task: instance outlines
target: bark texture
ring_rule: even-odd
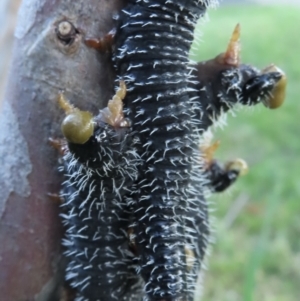
[[[101,37],[114,27],[113,15],[117,13],[123,4],[123,0],[23,0],[19,13],[8,83],[0,114],[0,194],[0,292],[6,301],[50,301],[63,300],[63,263],[61,259],[61,239],[63,232],[59,215],[59,204],[48,198],[47,193],[58,193],[62,177],[57,172],[59,153],[48,144],[48,137],[61,138],[60,125],[63,114],[56,101],[59,92],[64,91],[66,97],[75,105],[85,110],[89,110],[95,113],[105,105],[113,93],[114,72],[109,56],[100,54],[86,47],[82,41],[85,36]],[[73,43],[64,43],[57,37],[57,25],[64,20],[69,21],[77,29]]]

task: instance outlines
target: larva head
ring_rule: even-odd
[[[248,166],[246,162],[242,159],[236,159],[234,160],[226,163],[225,170],[228,171],[233,170],[237,171],[239,175],[245,175],[248,171]]]
[[[67,100],[66,100],[61,93],[58,100],[60,105],[64,110],[66,114],[66,116],[63,121],[61,127],[62,132],[66,139],[71,143],[79,144],[83,144],[87,142],[93,134],[94,130],[94,126],[93,117],[91,113],[87,111],[82,111],[76,108],[69,104]]]
[[[286,75],[281,69],[274,65],[270,65],[262,71],[262,75],[263,74],[274,72],[278,73],[281,77],[274,87],[269,98],[264,102],[265,106],[271,109],[275,109],[281,106],[283,103],[285,99],[286,93],[287,79]]]

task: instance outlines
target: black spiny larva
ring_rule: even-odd
[[[121,86],[106,108],[102,110],[98,116],[94,117],[88,112],[82,111],[72,106],[61,96],[60,105],[66,111],[66,116],[62,124],[62,130],[68,142],[62,162],[65,180],[62,185],[62,191],[61,195],[64,201],[62,207],[62,214],[63,222],[66,227],[66,236],[63,243],[66,248],[65,255],[69,260],[66,272],[66,279],[77,292],[76,301],[116,300],[121,297],[125,300],[137,300],[139,295],[136,289],[137,277],[134,271],[132,256],[128,248],[129,241],[127,232],[129,220],[129,210],[125,201],[124,195],[130,191],[130,187],[137,177],[137,157],[134,149],[130,147],[133,139],[128,122],[123,116],[122,103],[126,90],[125,84],[121,82]]]
[[[117,75],[125,80],[128,92],[124,102],[125,115],[132,121],[132,127],[137,143],[136,148],[143,162],[132,201],[133,211],[133,227],[139,264],[139,272],[145,282],[146,300],[193,300],[196,282],[208,240],[208,221],[207,206],[203,195],[202,170],[194,126],[201,121],[195,119],[194,109],[189,97],[188,87],[189,61],[188,57],[196,22],[205,12],[210,1],[187,0],[189,1],[141,0],[132,2],[124,9],[120,17],[120,23],[116,36],[116,48],[114,57]]]

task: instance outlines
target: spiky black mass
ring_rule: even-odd
[[[242,64],[238,66],[231,66],[218,63],[217,59],[212,60],[195,64],[191,64],[191,76],[194,80],[189,83],[191,91],[190,97],[200,104],[202,111],[198,111],[198,119],[202,119],[199,128],[202,133],[217,121],[221,114],[225,113],[231,109],[237,104],[248,106],[252,106],[266,101],[270,96],[278,81],[282,78],[283,74],[279,72],[271,72],[262,74],[261,71],[253,66]]]
[[[112,300],[135,301],[141,300],[144,290],[144,299],[151,301],[192,301],[199,272],[202,265],[209,238],[208,208],[204,195],[209,186],[212,191],[223,191],[237,178],[238,171],[224,170],[216,163],[211,164],[210,170],[206,170],[198,146],[204,132],[217,120],[221,113],[227,111],[236,103],[251,105],[258,103],[268,96],[280,78],[279,73],[260,74],[258,70],[250,66],[218,66],[215,62],[195,65],[189,62],[188,56],[196,23],[213,1],[185,0],[130,0],[120,15],[115,48],[113,56],[117,74],[117,86],[122,79],[127,85],[127,95],[124,101],[124,114],[131,122],[132,128],[118,130],[103,122],[99,116],[95,118],[95,131],[91,138],[83,145],[69,143],[63,162],[65,181],[62,186],[62,196],[64,200],[62,217],[67,228],[65,241],[66,255],[69,259],[66,278],[77,291],[76,301],[108,301]]]
[[[123,11],[120,17],[120,24],[116,38],[116,52],[114,57],[118,78],[126,81],[127,95],[125,99],[125,115],[131,120],[137,143],[136,147],[143,162],[140,175],[136,184],[135,195],[132,199],[133,213],[133,226],[140,273],[145,283],[146,300],[163,300],[168,301],[193,300],[196,281],[206,248],[208,237],[208,222],[207,207],[203,195],[204,186],[201,167],[196,126],[200,120],[196,120],[196,112],[201,108],[189,99],[189,87],[190,73],[188,56],[196,23],[205,12],[209,1],[187,0],[165,1],[142,0],[132,1]]]
[[[62,215],[64,224],[67,228],[64,244],[67,250],[65,254],[69,261],[66,273],[66,278],[77,293],[76,301],[97,301],[122,299],[123,300],[138,300],[139,295],[137,285],[138,279],[134,270],[132,254],[129,250],[129,242],[127,230],[130,219],[129,209],[124,195],[130,192],[132,183],[137,179],[137,159],[135,151],[132,147],[132,135],[125,129],[116,130],[96,118],[96,125],[94,135],[83,145],[69,143],[67,154],[63,157],[65,180],[62,185],[63,211]]]
[[[190,96],[191,101],[194,102],[195,112],[198,117],[195,118],[202,121],[197,125],[196,130],[200,136],[205,136],[207,132],[210,132],[210,127],[217,124],[220,117],[225,113],[231,110],[238,104],[246,106],[252,106],[261,103],[267,104],[271,97],[273,90],[284,75],[282,72],[273,72],[263,73],[253,66],[243,64],[236,66],[232,66],[224,64],[220,64],[217,58],[209,61],[197,63],[191,63],[191,72],[189,84]],[[213,160],[205,170],[204,175],[206,179],[207,187],[211,192],[222,192],[235,182],[240,173],[240,169],[226,169],[218,161]],[[203,137],[200,142],[203,143]],[[199,106],[201,110],[197,109]]]

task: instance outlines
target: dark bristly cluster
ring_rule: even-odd
[[[124,196],[129,194],[137,178],[139,159],[135,150],[132,146],[134,138],[128,127],[127,120],[123,118],[122,107],[122,99],[125,93],[124,84],[109,103],[108,107],[101,111],[99,115],[95,117],[70,105],[62,96],[59,103],[66,113],[62,126],[62,130],[68,142],[68,148],[64,152],[62,169],[65,179],[62,185],[61,196],[63,200],[61,217],[67,230],[63,243],[66,248],[65,256],[69,259],[66,275],[66,279],[77,292],[76,301],[115,300],[121,297],[125,300],[138,300],[141,288],[140,281],[135,271],[133,255],[130,250],[128,229],[131,221],[131,214],[128,204],[128,199]]]
[[[135,301],[143,300],[156,301],[193,301],[198,277],[209,240],[209,226],[208,209],[205,197],[208,191],[219,192],[225,190],[246,169],[242,160],[229,161],[224,167],[212,158],[217,145],[206,144],[204,137],[212,125],[218,122],[221,115],[231,109],[236,104],[252,105],[262,102],[271,108],[281,105],[285,87],[285,76],[273,66],[262,71],[239,62],[239,26],[235,31],[226,52],[210,61],[196,64],[189,61],[188,57],[196,23],[213,1],[185,0],[130,0],[119,16],[112,56],[117,74],[116,82],[120,87],[104,109],[95,117],[72,106],[61,96],[58,102],[67,114],[61,127],[68,144],[62,148],[63,156],[61,169],[66,180],[62,184],[62,216],[66,231],[64,242],[65,254],[69,261],[65,278],[77,292],[76,301],[107,301],[112,300]],[[111,32],[102,40],[89,40],[87,44],[95,48],[107,51],[109,42],[113,40]]]
[[[196,282],[208,241],[208,222],[207,207],[203,194],[203,173],[198,146],[197,135],[194,129],[200,121],[196,119],[195,108],[190,101],[188,84],[190,71],[188,58],[195,26],[198,20],[205,12],[208,3],[201,1],[133,1],[132,5],[126,6],[120,17],[120,25],[115,38],[116,48],[114,59],[118,78],[126,81],[127,95],[124,101],[126,115],[132,122],[132,129],[137,139],[137,149],[142,161],[141,172],[135,188],[133,200],[133,228],[138,259],[139,271],[145,283],[146,300],[192,300]]]
[[[284,101],[287,82],[287,79],[283,71],[276,66],[272,64],[262,70],[260,70],[253,66],[240,63],[240,25],[238,24],[234,30],[228,46],[226,52],[222,53],[211,60],[197,63],[191,63],[191,79],[189,84],[190,92],[190,98],[201,110],[196,110],[197,120],[201,120],[200,125],[196,129],[200,137],[200,146],[205,164],[205,177],[208,182],[208,187],[211,192],[222,192],[227,188],[236,180],[238,176],[244,174],[247,170],[247,165],[243,160],[239,159],[227,162],[224,166],[217,161],[213,159],[213,153],[218,146],[218,142],[210,145],[211,141],[207,141],[207,137],[211,138],[211,127],[225,122],[219,121],[226,112],[234,109],[236,105],[251,106],[262,103],[268,108],[273,109],[280,107]]]

